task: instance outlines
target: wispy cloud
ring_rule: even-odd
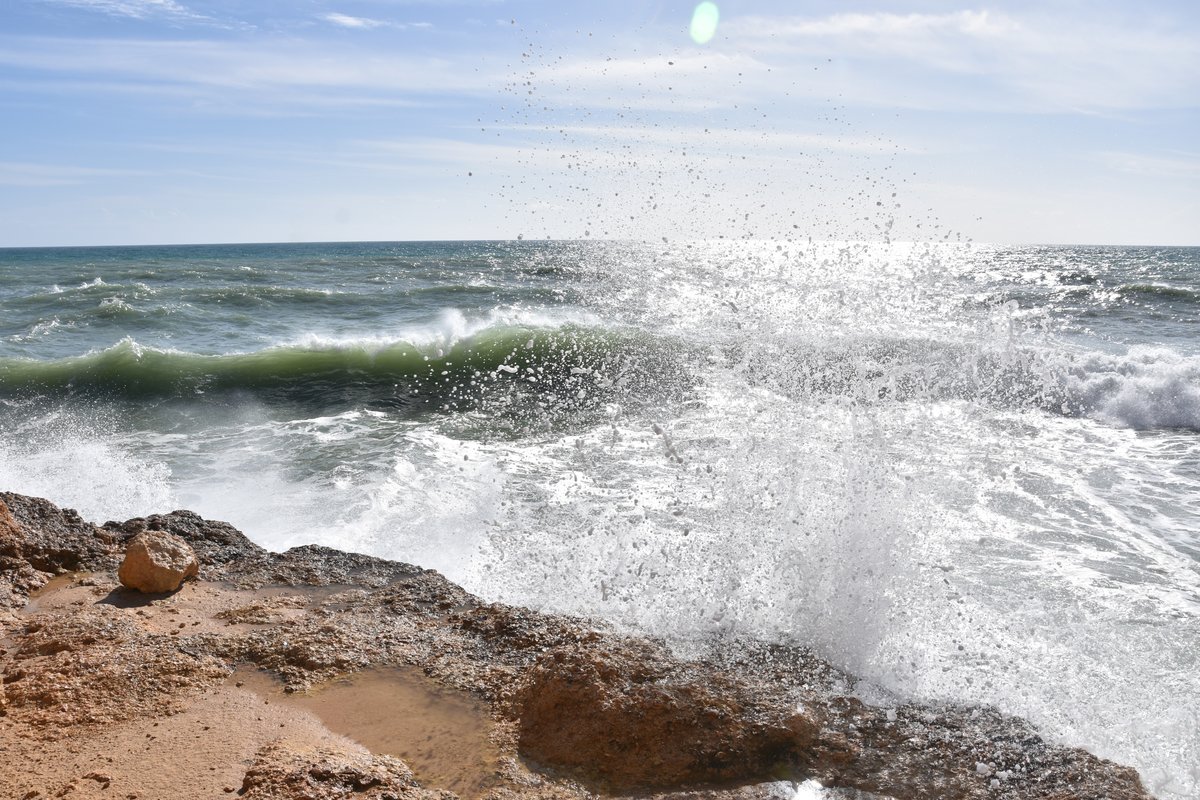
[[[733,19],[722,29],[728,47],[749,49],[776,57],[826,57],[855,66],[859,89],[880,88],[903,104],[907,92],[903,84],[922,84],[922,102],[928,102],[938,74],[950,80],[962,75],[989,83],[974,86],[974,92],[989,91],[983,100],[1003,108],[1048,111],[1194,106],[1200,93],[1200,51],[1195,46],[1197,31],[1156,25],[1150,16],[1133,25],[1121,20],[1073,15],[1070,19],[1043,14],[1007,14],[983,10],[937,14],[845,13],[816,18],[751,16]],[[948,84],[942,88],[946,101],[964,100],[960,87]]]
[[[431,23],[425,22],[415,22],[403,23],[349,15],[332,11],[319,17],[333,25],[348,29],[367,30],[381,28],[388,28],[401,30],[414,29],[427,29],[433,27]]]
[[[145,19],[159,17],[194,19],[203,19],[203,15],[197,14],[175,0],[43,0],[43,2],[89,10],[110,15],[138,19]]]
[[[1159,177],[1182,178],[1193,180],[1200,176],[1200,155],[1187,153],[1155,154],[1114,151],[1102,151],[1094,155],[1103,164],[1113,170],[1129,174]]]
[[[389,23],[379,20],[362,17],[358,17],[335,12],[322,15],[323,19],[332,24],[341,27],[355,29],[370,29],[388,26]]]
[[[495,91],[496,81],[488,72],[463,69],[462,64],[432,55],[383,53],[327,43],[315,52],[310,44],[283,40],[262,43],[251,49],[236,41],[190,40],[0,38],[0,65],[15,67],[33,74],[28,87],[36,90],[42,82],[65,79],[80,88],[92,85],[104,91],[149,92],[160,95],[177,94],[186,100],[208,92],[230,110],[241,108],[252,114],[263,102],[272,107],[321,102],[322,97],[341,106],[358,102],[367,105],[403,103],[439,95]]]
[[[19,162],[0,162],[0,185],[28,187],[41,187],[75,185],[99,178],[120,177],[128,177],[148,174],[142,171],[99,168],[54,164]]]
[[[809,36],[857,36],[890,37],[945,33],[981,37],[1001,35],[1015,31],[1021,28],[1011,18],[985,10],[977,11],[964,10],[944,14],[844,13],[816,19],[789,18],[773,20],[772,30],[778,37]],[[731,24],[751,31],[764,20],[752,18]]]
[[[694,125],[672,125],[668,127],[641,125],[563,125],[546,127],[542,133],[550,133],[567,142],[611,144],[618,142],[697,152],[716,151],[724,154],[735,153],[761,154],[766,153],[800,154],[805,152],[832,151],[874,154],[899,150],[911,154],[920,153],[920,148],[911,144],[902,144],[879,136],[863,135],[833,137],[816,133],[771,130],[757,131],[743,128],[709,127]],[[494,129],[529,132],[529,126],[493,126]]]

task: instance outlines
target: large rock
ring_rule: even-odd
[[[820,723],[800,713],[782,697],[766,695],[733,677],[699,667],[689,670],[652,645],[629,642],[615,646],[586,644],[556,648],[539,658],[517,698],[521,754],[543,765],[563,768],[598,787],[620,792],[745,781],[791,771],[827,746],[817,741]]]
[[[177,590],[185,580],[196,577],[199,570],[199,563],[193,548],[181,537],[162,531],[146,531],[134,537],[128,544],[125,557],[120,566],[118,573],[119,580],[126,587],[148,593],[163,593]]]
[[[1150,800],[1135,771],[1041,738],[1031,725],[988,708],[904,705],[877,709],[844,692],[856,682],[816,659],[770,643],[713,642],[716,657],[683,662],[660,643],[624,636],[581,620],[481,602],[433,571],[315,547],[270,554],[228,526],[183,511],[95,527],[43,500],[0,492],[0,754],[0,786],[14,787],[2,797],[57,797],[64,780],[88,797],[100,796],[87,778],[101,762],[81,748],[99,734],[113,737],[99,747],[114,796],[173,797],[138,783],[147,763],[173,763],[171,753],[193,754],[198,772],[225,772],[220,787],[247,800],[425,799],[436,789],[419,786],[400,761],[300,738],[303,726],[278,728],[257,705],[282,706],[271,696],[213,689],[242,664],[273,672],[295,692],[365,668],[411,670],[488,702],[495,720],[494,741],[503,753],[488,800],[594,800],[646,791],[645,800],[761,800],[769,795],[733,787],[786,778],[891,797],[950,800]],[[130,603],[113,591],[112,570],[128,540],[173,535],[193,546],[207,582],[152,603]],[[242,755],[219,759],[213,741],[243,713],[266,725]],[[91,573],[57,585],[29,604],[30,592],[66,570]],[[176,726],[160,724],[178,713]],[[217,792],[182,792],[216,798]]]

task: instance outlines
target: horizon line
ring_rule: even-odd
[[[440,244],[463,243],[495,244],[506,243],[527,245],[552,243],[617,243],[660,244],[658,239],[584,237],[542,238],[507,237],[503,238],[314,240],[274,241],[152,242],[145,243],[34,245],[0,245],[0,251],[30,250],[109,249],[184,247],[287,246],[322,245],[410,244]],[[736,242],[760,243],[905,245],[966,245],[998,247],[1172,248],[1198,248],[1200,244],[1071,242],[997,242],[938,239],[920,240],[814,239],[762,238],[748,239],[719,237],[698,239],[688,238],[671,239],[663,244],[731,243]]]

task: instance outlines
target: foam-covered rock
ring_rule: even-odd
[[[148,593],[163,593],[177,590],[185,580],[195,577],[199,570],[199,562],[193,548],[181,537],[162,531],[145,531],[134,537],[129,543],[118,573],[119,580],[126,587]]]

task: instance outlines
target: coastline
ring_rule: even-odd
[[[1079,750],[1045,743],[1027,723],[986,708],[866,705],[850,694],[851,679],[811,654],[745,641],[723,642],[702,659],[682,660],[657,641],[621,635],[598,622],[483,602],[431,570],[312,545],[274,554],[255,545],[235,528],[182,511],[96,526],[48,501],[0,491],[0,784],[21,800],[55,797],[440,798],[570,798],[628,796],[667,798],[762,798],[795,796],[790,783],[812,779],[846,794],[939,798],[1148,798],[1135,772]],[[146,529],[170,531],[188,541],[201,561],[200,578],[169,595],[143,595],[119,587],[114,574],[128,539]],[[373,706],[381,709],[375,732],[402,718],[420,718],[407,742],[367,749],[363,719]],[[359,700],[365,710],[340,723],[307,704],[337,690],[337,707]],[[419,747],[421,736],[437,729],[445,735]],[[406,762],[381,748],[416,752]]]

